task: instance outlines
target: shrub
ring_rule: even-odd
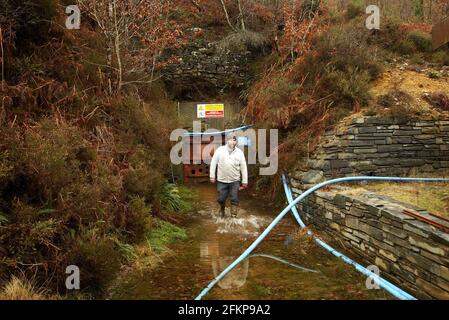
[[[352,1],[348,3],[346,13],[345,15],[347,20],[351,20],[364,14],[364,8],[362,3],[360,2],[362,1]]]
[[[274,109],[282,107],[286,104],[291,97],[293,92],[299,88],[299,84],[296,83],[286,78],[277,78],[274,82],[272,86],[268,88],[264,94],[267,98],[270,107]]]
[[[397,90],[393,90],[388,93],[384,95],[379,96],[377,100],[378,104],[386,108],[390,108],[394,106],[395,105],[403,104],[404,105],[409,105],[412,103],[413,99],[409,94],[403,91]]]
[[[400,41],[404,39],[404,34],[398,21],[386,18],[381,29],[371,34],[371,37],[369,38],[369,42],[383,48],[387,50],[392,50]]]
[[[23,135],[9,135],[5,129],[1,132],[8,147],[7,151],[2,151],[0,161],[2,172],[0,179],[0,206],[1,216],[0,243],[2,259],[0,271],[9,275],[17,273],[17,265],[39,264],[38,271],[33,270],[38,280],[43,280],[50,273],[55,275],[54,285],[61,285],[60,277],[65,277],[62,267],[73,263],[82,268],[86,281],[87,290],[92,293],[103,288],[114,275],[122,253],[109,237],[119,238],[127,245],[143,240],[151,225],[151,206],[145,199],[155,200],[163,178],[160,163],[155,161],[154,150],[136,143],[135,136],[122,145],[127,155],[125,164],[129,165],[129,171],[135,173],[132,183],[124,170],[118,171],[115,163],[123,164],[123,159],[116,155],[116,146],[108,138],[108,130],[102,130],[103,142],[97,150],[93,148],[90,141],[85,140],[83,129],[50,119],[43,119],[32,127],[23,128]],[[130,184],[137,185],[137,190],[131,189]],[[129,189],[124,188],[123,183],[128,184]]]
[[[321,4],[322,0],[306,0],[302,2],[301,9],[302,13],[308,16],[313,15],[311,14],[316,14],[320,9]]]
[[[417,118],[421,112],[421,108],[417,108],[413,106],[414,98],[407,93],[400,90],[391,90],[388,94],[378,97],[378,104],[386,108],[385,116],[389,117],[399,123],[406,123]]]
[[[359,26],[349,25],[338,26],[333,28],[318,40],[317,46],[318,58],[321,65],[319,68],[324,69],[324,65],[329,65],[341,71],[345,72],[351,69],[357,69],[362,72],[367,70],[372,80],[376,79],[382,72],[382,68],[380,62],[379,63],[382,52],[375,47],[369,44],[368,39],[369,33]]]
[[[0,226],[7,223],[9,221],[7,217],[4,213],[0,211]]]
[[[176,184],[164,184],[159,194],[162,209],[168,212],[175,213],[185,213],[190,211],[194,208],[192,204],[193,198],[192,191],[185,187],[174,185]]]
[[[401,54],[401,55],[412,54],[416,52],[417,51],[416,47],[412,41],[408,39],[403,39],[399,41],[393,46],[393,50]]]
[[[154,200],[156,194],[163,182],[163,174],[158,170],[158,166],[152,166],[155,162],[154,157],[146,151],[146,147],[139,146],[133,155],[132,154],[129,160],[129,168],[124,173],[124,186],[125,190],[129,195],[142,197],[149,201]]]
[[[415,47],[417,51],[425,53],[427,52],[431,52],[433,49],[432,40],[430,35],[419,31],[413,31],[408,34],[407,39],[408,40],[412,42]]]
[[[30,44],[35,44],[40,45],[49,40],[52,35],[49,31],[51,28],[51,22],[56,14],[57,5],[55,0],[42,0],[37,2],[24,0],[2,0],[2,10],[0,13],[0,22],[4,23],[8,19],[13,19],[11,26],[12,26],[16,41],[15,46],[19,51],[26,51],[23,49],[29,49]]]
[[[75,37],[59,26],[64,15],[61,9],[72,2],[55,0],[30,1],[26,0],[0,0],[0,21],[4,37],[6,86],[0,95],[4,95],[2,113],[3,125],[0,130],[0,277],[2,281],[23,273],[25,277],[35,276],[36,283],[45,285],[50,290],[64,290],[65,266],[76,263],[81,269],[83,286],[95,295],[96,290],[101,291],[114,275],[127,248],[142,240],[151,229],[151,209],[159,204],[159,190],[163,183],[168,161],[170,142],[167,137],[176,123],[173,104],[166,95],[161,81],[150,86],[140,84],[133,87],[138,92],[124,92],[114,97],[104,96],[105,78],[101,65],[106,65],[105,40],[90,20]],[[26,281],[12,280],[12,287],[30,289]]]
[[[261,50],[268,45],[268,41],[266,37],[259,33],[252,31],[246,30],[232,33],[227,36],[221,40],[216,44],[217,51],[221,54],[224,54],[228,52],[237,53],[243,53],[249,50],[257,51]]]
[[[424,98],[434,107],[444,111],[449,111],[449,97],[446,93],[442,92],[434,92]]]
[[[36,286],[33,282],[24,278],[20,278],[13,276],[5,285],[0,291],[0,300],[46,300],[54,298],[49,296],[44,288],[40,288]]]
[[[308,69],[317,68],[317,72],[323,73],[322,78],[322,96],[332,94],[334,100],[337,104],[342,103],[344,104],[351,103],[367,104],[369,97],[368,90],[371,81],[377,78],[383,70],[378,60],[378,50],[372,47],[367,43],[366,32],[357,27],[345,25],[331,29],[325,36],[321,38],[317,44],[318,61],[308,61],[303,72],[307,72]]]
[[[82,179],[83,175],[80,171],[80,163],[76,156],[77,151],[82,147],[84,142],[79,129],[67,125],[58,126],[55,121],[48,119],[43,119],[36,128],[26,131],[23,146],[26,151],[21,158],[23,167],[27,168],[30,173],[36,176],[37,182],[42,188],[45,196],[47,200],[51,199],[53,195],[57,194],[62,188]]]
[[[325,80],[340,99],[346,100],[352,103],[367,104],[370,97],[369,92],[369,83],[371,79],[367,71],[361,71],[356,68],[350,68],[345,72],[332,68],[326,72]]]
[[[433,53],[430,59],[432,62],[447,66],[449,66],[449,53],[445,51],[440,51]]]
[[[151,227],[151,208],[146,203],[144,198],[140,197],[133,197],[129,202],[125,224],[125,228],[128,240],[133,243],[137,243],[144,239],[145,234]]]
[[[116,243],[111,239],[94,237],[85,234],[77,243],[73,249],[68,260],[70,264],[76,265],[80,268],[82,285],[83,290],[90,292],[101,292],[115,277],[120,268],[120,252],[116,248]],[[97,233],[92,229],[90,233]]]

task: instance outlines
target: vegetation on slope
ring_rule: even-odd
[[[65,294],[66,266],[77,265],[82,271],[81,280],[82,292],[96,295],[102,292],[127,260],[126,249],[146,241],[147,235],[159,225],[151,222],[153,217],[169,218],[166,208],[174,208],[178,212],[190,209],[185,196],[166,186],[166,175],[169,171],[169,134],[176,125],[172,101],[165,94],[163,84],[158,81],[159,64],[170,57],[162,57],[163,49],[177,45],[177,38],[183,38],[176,22],[170,23],[174,7],[170,1],[167,6],[159,7],[156,2],[144,1],[152,11],[153,22],[160,26],[157,33],[142,21],[140,26],[148,31],[134,38],[132,51],[130,42],[124,42],[120,52],[114,51],[113,58],[108,62],[108,42],[97,21],[85,13],[80,31],[64,29],[66,1],[47,0],[35,2],[16,0],[2,0],[0,17],[3,53],[1,61],[3,68],[0,96],[1,103],[0,154],[0,287],[4,288],[2,297],[13,297],[11,288],[19,288],[17,294],[22,291],[35,292],[25,279],[32,279],[37,289],[43,286],[51,293]],[[154,63],[151,80],[146,76],[149,72],[142,70],[141,55],[149,56]],[[107,2],[96,1],[97,9],[107,9]],[[30,298],[37,297],[41,291],[37,290]],[[94,4],[83,0],[86,7]],[[147,45],[148,37],[152,37],[151,45]]]
[[[247,94],[247,106],[244,112],[244,118],[260,126],[281,128],[281,167],[290,169],[299,163],[298,158],[305,157],[313,151],[324,131],[352,113],[363,111],[372,114],[384,113],[385,107],[372,94],[371,87],[375,84],[392,68],[399,68],[401,61],[435,70],[444,69],[448,64],[449,51],[445,48],[433,51],[430,33],[432,18],[426,13],[426,18],[416,15],[413,10],[404,18],[392,9],[401,5],[401,14],[405,15],[414,4],[392,1],[382,6],[381,30],[368,30],[365,26],[365,1],[347,1],[337,3],[333,1],[295,1],[284,4],[282,15],[285,27],[279,38],[279,48],[273,52],[270,64],[257,82],[252,86]],[[386,115],[421,113],[429,108],[425,105],[417,106],[418,101],[410,101],[412,107],[404,109],[394,103],[387,107]],[[429,92],[425,100],[432,104],[428,107],[441,111],[446,110],[446,99],[448,92]],[[408,93],[397,92],[399,87],[391,83],[393,100],[395,96],[408,97]],[[443,11],[438,11],[438,17],[434,11],[434,22],[444,17]],[[429,77],[441,77],[437,71],[430,71]],[[433,3],[435,9],[444,7],[444,3]],[[312,10],[305,5],[310,2],[317,4]],[[447,78],[440,81],[447,83]]]

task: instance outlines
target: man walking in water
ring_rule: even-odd
[[[225,216],[225,207],[228,196],[230,197],[231,205],[231,216],[235,218],[238,214],[239,199],[238,194],[239,190],[247,189],[248,179],[247,166],[245,156],[242,150],[237,147],[237,140],[236,136],[232,136],[227,142],[225,146],[218,147],[213,156],[210,166],[210,179],[213,184],[217,181],[218,201],[220,208],[219,214],[223,217]],[[216,178],[216,171],[218,165],[218,173]]]

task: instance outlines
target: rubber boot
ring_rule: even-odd
[[[225,206],[224,204],[220,204],[219,215],[220,217],[224,218],[225,216]]]
[[[239,209],[237,205],[231,205],[231,215],[234,219],[235,218],[238,216],[238,209]]]

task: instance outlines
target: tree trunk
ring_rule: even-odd
[[[220,0],[226,17],[227,22],[231,29],[235,31],[235,29],[231,23],[226,6],[224,0]]]
[[[246,31],[246,27],[245,25],[243,12],[241,0],[238,0],[239,13],[240,17],[241,25],[243,31]]]
[[[123,74],[121,57],[120,42],[120,34],[117,23],[116,1],[117,0],[113,0],[114,22],[114,30],[115,34],[114,35],[115,45],[115,49],[118,67],[118,77],[117,88],[117,92],[118,94],[121,90],[123,82],[122,76]]]
[[[2,29],[0,26],[0,40],[1,58],[1,87],[3,91],[4,89],[4,82],[5,74],[4,69],[5,61],[3,43],[3,36]]]
[[[106,27],[105,31],[107,39],[107,65],[108,67],[106,71],[107,73],[107,85],[108,95],[112,95],[112,61],[113,39],[111,32],[112,33],[110,29]],[[113,4],[111,0],[109,2],[108,12],[109,20],[109,24],[112,25],[113,21]]]
[[[1,58],[1,86],[2,92],[4,89],[4,76],[5,78],[4,69],[5,59],[4,55],[3,42],[3,36],[2,29],[0,26],[0,38]],[[3,123],[4,118],[6,113],[4,105],[4,98],[3,98],[1,103],[0,118],[0,123]]]

